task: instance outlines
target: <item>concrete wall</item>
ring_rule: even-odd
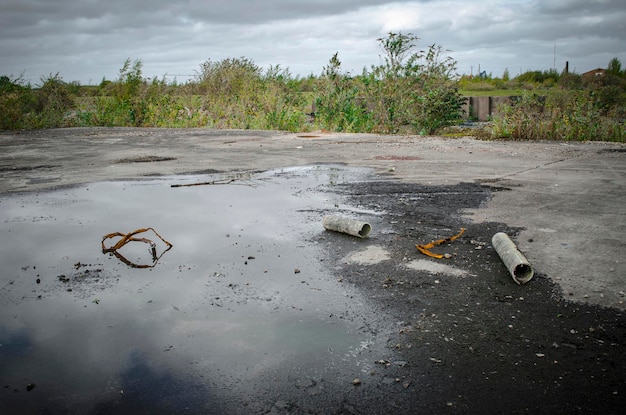
[[[465,112],[466,117],[480,121],[488,121],[491,116],[496,113],[498,105],[510,103],[511,97],[505,96],[474,96],[472,97],[465,97],[465,101],[462,107]]]

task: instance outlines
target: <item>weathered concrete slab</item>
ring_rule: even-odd
[[[256,171],[275,168],[320,163],[343,163],[347,165],[372,167],[380,172],[405,181],[429,184],[450,184],[473,181],[511,190],[498,193],[488,205],[477,211],[467,213],[476,221],[495,220],[526,229],[517,242],[537,271],[558,282],[569,299],[603,305],[624,308],[626,264],[623,260],[626,223],[623,207],[626,202],[626,146],[620,144],[539,142],[486,142],[466,138],[460,139],[321,133],[291,134],[279,132],[111,128],[79,128],[0,134],[0,192],[33,191],[54,187],[96,181],[209,171]]]

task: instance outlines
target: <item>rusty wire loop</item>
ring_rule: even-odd
[[[103,253],[109,253],[114,255],[123,262],[128,265],[135,268],[149,268],[154,267],[163,254],[171,249],[173,245],[162,237],[157,231],[150,227],[151,228],[142,228],[125,234],[120,232],[114,232],[103,236],[101,243]],[[129,242],[141,242],[149,245],[149,253],[151,254],[153,262],[152,264],[138,264],[129,260],[118,251]],[[135,237],[135,235],[146,232],[151,231],[166,245],[166,249],[160,254],[157,253],[156,243],[147,238]],[[105,244],[105,240],[116,237],[122,237],[114,245],[107,247]]]

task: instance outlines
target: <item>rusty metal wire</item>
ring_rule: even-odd
[[[164,253],[170,250],[174,246],[162,237],[157,231],[150,227],[151,228],[142,228],[128,233],[114,232],[103,236],[101,243],[103,253],[109,253],[114,255],[123,262],[128,265],[135,268],[150,268],[155,266]],[[148,244],[150,246],[149,251],[152,257],[153,263],[151,264],[138,264],[129,260],[118,251],[124,246],[130,242],[140,242]],[[157,250],[156,243],[149,239],[144,237],[135,237],[135,235],[142,233],[152,231],[166,246],[165,250],[158,255]],[[108,247],[105,245],[105,241],[116,237],[122,237],[113,245]]]

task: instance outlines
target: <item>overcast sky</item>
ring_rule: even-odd
[[[200,64],[208,60],[217,61],[230,57],[246,57],[263,68],[278,64],[289,69],[293,75],[319,75],[333,54],[338,51],[344,72],[359,74],[366,67],[380,63],[381,50],[376,39],[390,32],[412,33],[420,38],[418,48],[436,43],[449,50],[449,56],[457,61],[459,74],[477,74],[479,68],[500,78],[507,67],[512,76],[528,70],[547,70],[555,67],[560,73],[568,60],[570,70],[580,73],[599,67],[606,68],[610,59],[617,56],[626,68],[626,0],[428,0],[406,1],[360,0],[80,0],[0,0],[0,75],[21,76],[34,84],[39,83],[42,76],[59,73],[64,81],[78,81],[82,84],[97,84],[104,78],[114,81],[126,58],[142,60],[144,77],[177,75],[177,81],[183,82],[200,69]]]

